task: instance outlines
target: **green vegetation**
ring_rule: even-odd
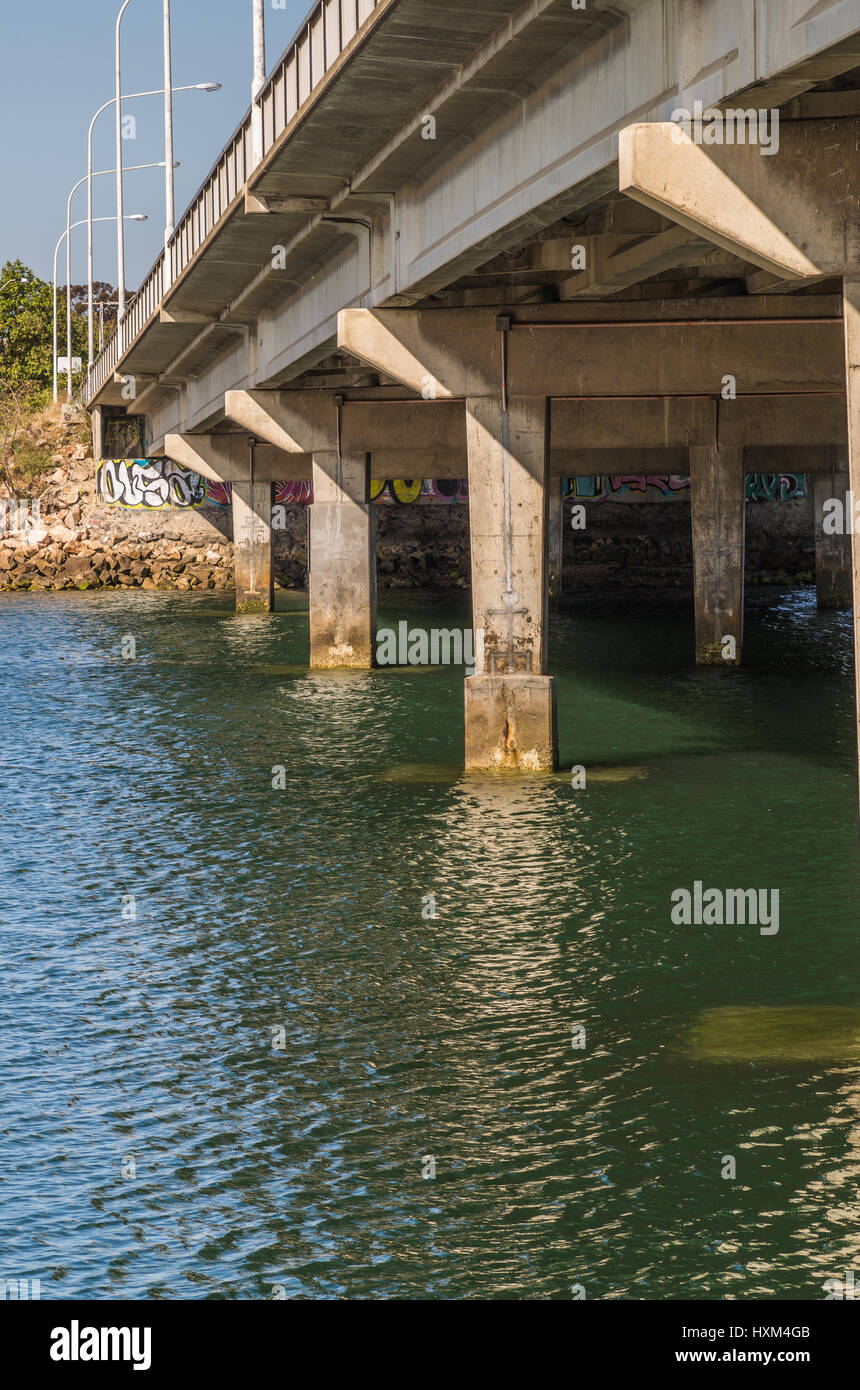
[[[26,385],[51,387],[52,377],[53,285],[39,278],[20,260],[5,262],[0,271],[0,379],[15,390]],[[72,285],[72,355],[81,357],[85,364],[87,355],[87,285]],[[64,287],[58,287],[58,356],[64,356],[66,349],[66,292]],[[112,286],[99,281],[94,287],[95,303],[111,301],[113,295]],[[73,381],[74,388],[80,385],[79,374]],[[106,312],[106,320],[116,312],[111,309]]]

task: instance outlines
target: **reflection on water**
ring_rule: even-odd
[[[690,615],[677,596],[594,599],[552,622],[551,663],[559,683],[561,774],[513,778],[462,772],[462,671],[309,672],[301,600],[270,617],[236,619],[225,600],[164,594],[8,596],[0,607],[4,723],[2,853],[3,1058],[2,1269],[3,1277],[42,1278],[42,1297],[268,1298],[279,1283],[290,1297],[566,1298],[582,1282],[589,1298],[812,1298],[858,1259],[857,859],[849,615],[818,617],[811,593],[752,595],[742,671],[692,669]],[[673,927],[669,894],[698,880],[724,887],[780,889],[780,934],[770,939],[743,927]],[[468,623],[465,609],[392,594],[380,622]],[[571,787],[572,765],[587,768],[587,788]],[[737,1158],[736,1181],[720,1177],[727,1154]],[[135,636],[137,659],[121,658],[125,636]],[[421,1178],[425,1157],[435,1157],[437,1178]]]

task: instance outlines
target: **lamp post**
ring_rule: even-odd
[[[115,35],[115,92],[116,182],[118,306],[118,322],[125,316],[125,274],[123,196],[122,139],[121,44],[121,22],[131,0],[124,0],[117,17]],[[166,179],[169,183],[167,225],[172,224],[172,170],[173,164],[172,145],[173,141],[170,38],[170,0],[163,0],[164,18],[164,76],[163,89],[165,96],[165,149]],[[220,84],[200,84],[205,90],[216,90]],[[259,0],[261,7],[264,0]]]
[[[119,304],[118,319],[124,317],[125,307],[124,221],[123,199],[122,142],[121,46],[121,20],[131,0],[124,0],[117,17],[115,35],[115,145],[117,253],[118,291]]]
[[[88,135],[88,320],[88,366],[92,366],[94,358],[93,273],[93,251],[92,224],[93,205],[92,190],[93,136],[95,124],[100,115],[116,102],[115,96],[98,108],[90,123]],[[178,91],[195,90],[209,92],[220,90],[221,83],[207,83],[189,84],[173,88],[174,92]],[[123,94],[124,101],[162,95],[162,88],[149,91]],[[145,166],[130,166],[136,168]]]
[[[170,0],[163,0],[163,41],[164,47],[163,70],[165,145],[165,221],[164,246],[166,254],[169,241],[173,233],[175,220],[173,164],[173,127],[171,25]],[[167,284],[171,282],[170,268],[166,255],[165,262],[165,275]]]
[[[57,262],[60,249],[64,239],[68,238],[73,230],[85,224],[88,219],[81,219],[63,232],[55,247],[53,266],[53,399],[56,403],[58,396],[58,380],[57,357],[58,335],[57,312]],[[69,353],[67,364],[67,398],[71,401],[71,356]],[[144,214],[126,215],[126,220],[146,221],[148,217]],[[110,222],[116,220],[111,216],[92,219],[97,222]]]
[[[265,84],[266,73],[264,0],[253,0],[253,69],[252,92],[252,149],[254,165],[260,164],[263,154],[263,132],[262,109],[259,102],[259,96]]]
[[[28,284],[28,278],[25,274],[20,276],[12,276],[0,286],[0,291],[1,291],[14,282],[18,282],[22,285]]]
[[[89,168],[87,175],[77,181],[68,195],[67,206],[66,281],[67,315],[67,356],[71,357],[71,207],[74,194],[83,183],[87,182],[89,187],[89,205],[87,223],[91,229],[92,180],[97,177],[113,174],[115,170],[93,171]],[[128,172],[144,169],[161,167],[161,162],[130,166]],[[92,291],[91,275],[88,286],[88,309],[89,307],[89,296]]]

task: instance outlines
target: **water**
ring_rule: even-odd
[[[858,862],[850,616],[817,616],[811,590],[750,594],[744,669],[698,672],[691,664],[691,617],[684,599],[595,595],[551,624],[551,666],[558,677],[562,764],[593,771],[587,790],[573,791],[570,777],[462,776],[462,670],[310,675],[302,600],[280,594],[274,617],[236,619],[226,598],[153,594],[6,596],[1,601],[2,1115],[0,1119],[0,1278],[41,1278],[42,1298],[568,1298],[577,1284],[593,1299],[821,1299],[824,1280],[858,1264],[860,1075],[849,1013],[832,1030],[823,1008],[855,1009],[858,999]],[[698,879],[711,886],[780,889],[780,929],[672,926],[669,893]],[[381,601],[381,624],[468,625],[464,601],[393,594]],[[572,1048],[572,1025],[586,1026],[586,1050]],[[125,637],[136,638],[136,660],[121,659]],[[437,919],[421,917],[428,893],[436,897]],[[736,1179],[721,1177],[725,1157],[735,1157]]]

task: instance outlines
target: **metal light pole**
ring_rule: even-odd
[[[164,92],[165,156],[165,229],[164,238],[165,260],[165,287],[171,283],[172,277],[168,254],[169,240],[173,233],[175,217],[174,198],[173,153],[172,65],[170,0],[163,0],[164,48],[163,86]]]
[[[123,190],[122,149],[122,104],[121,81],[121,20],[131,0],[124,0],[117,17],[115,36],[115,81],[116,205],[117,241],[118,297],[119,298],[118,321],[125,315],[125,287]]]
[[[64,239],[69,238],[70,233],[78,227],[83,226],[88,219],[82,219],[72,225],[68,230],[63,232],[56,245],[54,254],[53,267],[53,399],[56,403],[58,396],[58,374],[57,361],[58,333],[57,294],[57,262],[60,249]],[[67,366],[67,389],[68,399],[71,400],[71,359],[70,354]],[[145,221],[148,217],[144,214],[127,215],[127,220]],[[92,220],[99,222],[110,222],[116,220],[112,217],[101,217]]]
[[[266,72],[264,0],[253,0],[253,69],[252,92],[252,149],[254,166],[259,164],[263,156],[263,133],[262,108],[259,102],[259,96],[265,84]]]
[[[116,98],[112,97],[96,111],[90,123],[88,138],[88,335],[88,365],[92,367],[94,359],[93,257],[92,219],[93,209],[92,187],[93,134],[96,121],[102,113],[115,104]],[[197,83],[173,88],[173,91],[197,90],[208,92],[220,90],[221,83]],[[159,95],[162,95],[162,88],[145,92],[137,92],[123,95],[124,101]],[[150,166],[130,166],[129,170],[144,167]]]
[[[88,164],[88,173],[75,184],[69,194],[67,202],[67,232],[71,231],[71,207],[74,194],[83,183],[88,183],[88,215],[86,220],[88,227],[88,319],[92,309],[93,286],[92,269],[92,185],[94,178],[114,174],[115,170],[92,171],[92,143],[90,139],[90,146]],[[71,311],[71,269],[70,265],[71,239],[69,234],[67,241],[67,273],[66,277],[67,295],[67,336],[70,331]],[[161,162],[151,163],[128,167],[129,172],[144,169],[161,167]],[[90,351],[92,344],[91,319],[88,330]]]

